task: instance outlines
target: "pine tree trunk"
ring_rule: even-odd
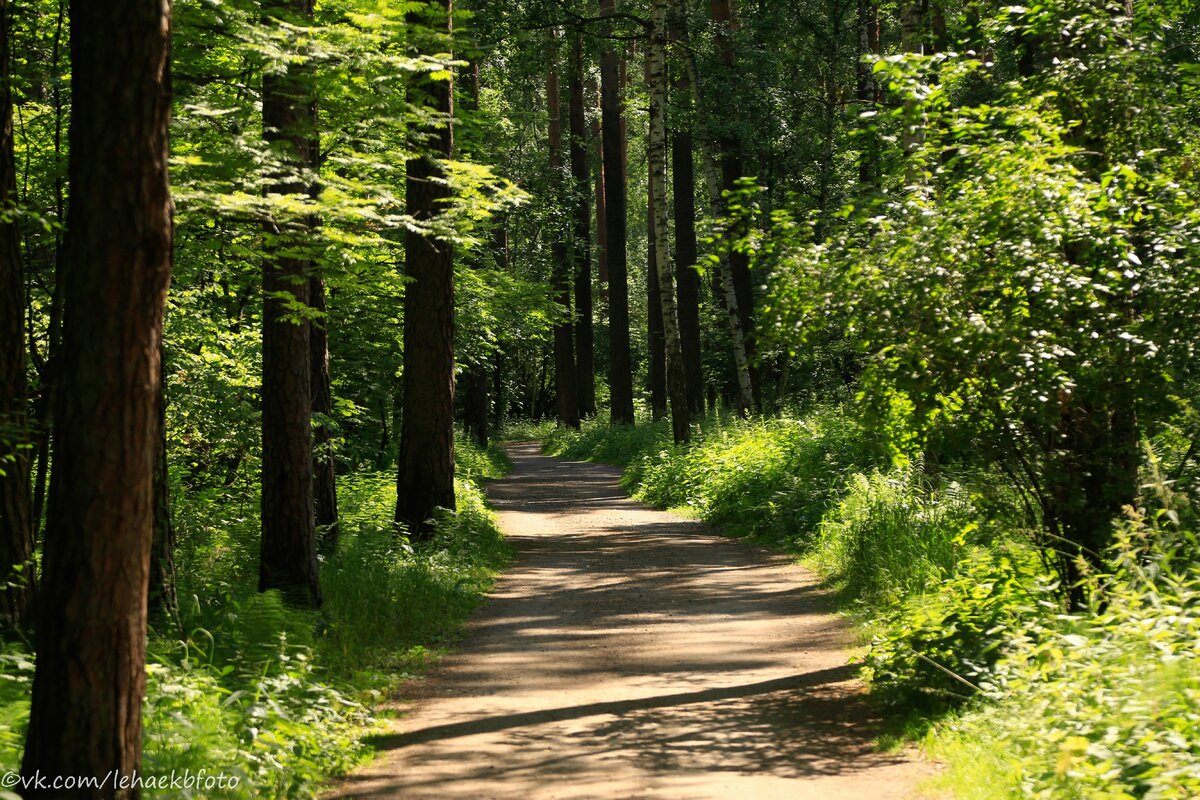
[[[878,88],[872,71],[873,66],[868,59],[880,55],[880,14],[876,0],[857,0],[858,52],[859,59],[856,66],[857,96],[860,106],[860,113],[875,110],[879,100]],[[879,161],[879,142],[875,131],[863,132],[862,145],[859,158],[859,181],[863,186],[879,188],[881,180]]]
[[[410,280],[404,291],[404,361],[403,384],[404,412],[401,424],[396,519],[417,540],[430,538],[434,529],[429,524],[437,507],[454,510],[454,393],[455,389],[453,248],[450,242],[432,235],[408,230],[405,241],[406,272]],[[453,155],[453,126],[448,122],[440,126],[432,142],[422,146],[434,148],[431,155],[410,159],[407,164],[406,191],[407,212],[421,222],[437,217],[451,190],[440,180],[445,172],[432,156],[447,159]],[[419,76],[409,88],[413,103],[428,97],[433,111],[453,119],[453,86],[450,80],[435,81]],[[446,32],[452,32],[452,1],[442,0]]]
[[[301,607],[319,607],[321,603],[318,569],[313,495],[310,324],[296,321],[290,303],[310,305],[309,278],[313,267],[308,259],[282,254],[303,245],[307,222],[275,220],[266,224],[263,267],[264,307],[262,373],[262,481],[259,591],[279,590],[288,602]],[[312,189],[299,174],[316,164],[312,133],[317,125],[312,64],[291,65],[284,74],[263,74],[263,136],[283,165],[269,192],[307,196]],[[314,0],[289,0],[263,9],[264,19],[306,25],[312,18]]]
[[[561,308],[562,317],[554,326],[555,385],[557,416],[561,424],[574,428],[580,425],[571,300],[572,262],[568,256],[567,231],[560,228],[553,231],[551,279],[556,301]],[[557,204],[564,205],[561,123],[560,88],[558,69],[558,36],[553,31],[550,35],[550,59],[546,80],[549,160],[554,198]]]
[[[145,669],[148,573],[153,526],[154,462],[159,438],[157,414],[163,309],[170,274],[172,209],[168,178],[168,131],[170,112],[170,0],[75,0],[71,4],[72,97],[69,177],[71,202],[65,244],[64,327],[55,414],[54,463],[43,558],[42,604],[39,609],[37,659],[22,775],[92,776],[102,780],[113,768],[130,777],[140,767]],[[121,790],[111,780],[106,787],[80,796],[137,798],[137,789]],[[25,791],[25,797],[62,795],[54,792]]]
[[[313,428],[314,509],[319,549],[324,554],[336,553],[340,532],[336,486],[336,475],[332,433],[333,407],[328,340],[328,316],[323,316],[310,325],[310,368],[312,411],[317,420]],[[321,315],[327,314],[325,281],[318,274],[309,278],[310,303],[313,309]]]
[[[178,609],[174,555],[175,537],[170,508],[170,497],[169,466],[167,456],[166,417],[166,388],[164,354],[160,343],[160,353],[159,390],[156,409],[159,432],[154,465],[154,522],[150,561],[148,596],[148,615],[158,621],[178,621]]]
[[[577,32],[573,38],[572,49],[572,66],[569,84],[570,103],[569,118],[570,140],[570,160],[573,188],[574,226],[572,244],[574,268],[575,330],[575,359],[579,412],[582,418],[596,415],[590,229],[591,197],[590,168],[587,150],[587,138],[584,83],[585,71],[582,34]]]
[[[691,96],[686,70],[680,69],[674,82],[677,101],[689,118],[675,123],[670,135],[674,216],[675,250],[679,323],[689,410],[695,416],[703,415],[705,408],[700,316],[700,276],[694,267],[697,257],[694,162],[693,157],[693,139],[690,126]],[[681,41],[682,19],[669,31],[673,41]]]
[[[608,300],[608,271],[606,251],[607,245],[607,218],[605,192],[604,149],[601,125],[601,114],[597,113],[592,123],[591,134],[596,144],[597,163],[595,177],[595,219],[596,271],[599,294],[599,312],[601,319],[606,315]],[[597,101],[596,110],[600,111],[600,87],[593,79],[591,90]]]
[[[663,331],[666,354],[667,390],[670,406],[674,442],[679,443],[690,439],[690,421],[684,368],[675,295],[675,269],[670,257],[668,204],[666,184],[667,151],[666,116],[668,81],[666,64],[667,16],[670,0],[652,0],[650,38],[648,50],[649,91],[650,95],[648,156],[651,190],[650,195],[651,215],[654,225],[651,241],[658,270]]]
[[[604,173],[606,210],[605,249],[608,271],[611,420],[618,424],[634,424],[630,344],[630,330],[627,261],[626,179],[622,130],[623,115],[620,94],[620,65],[617,53],[610,41],[606,43],[601,59],[602,130],[604,146]],[[615,14],[615,0],[599,0],[600,16]]]
[[[487,448],[489,437],[489,397],[490,383],[487,363],[481,354],[463,368],[463,431],[481,448]],[[481,76],[478,60],[473,59],[468,65],[466,71],[468,78],[465,92],[461,95],[464,108],[463,117],[470,119],[479,112],[479,99],[481,87]],[[493,221],[493,250],[500,250],[504,233],[503,218]],[[486,268],[486,253],[481,253],[470,261],[472,268],[478,270]]]
[[[653,164],[648,162],[647,189],[647,205],[649,212],[647,216],[647,345],[648,355],[647,376],[652,421],[658,421],[667,415],[667,385],[666,348],[664,335],[661,290],[656,243],[655,190],[653,175]]]
[[[16,221],[6,220],[8,210],[16,201],[16,174],[14,156],[12,106],[9,72],[9,21],[7,0],[0,0],[0,474],[0,579],[0,628],[23,629],[31,626],[35,588],[35,574],[33,561],[34,539],[30,467],[33,442],[29,417],[24,334],[24,277]]]

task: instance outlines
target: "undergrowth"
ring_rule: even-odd
[[[433,541],[415,547],[394,534],[390,522],[395,502],[395,475],[359,472],[338,478],[342,533],[337,553],[321,561],[324,604],[319,612],[289,608],[276,592],[256,593],[257,510],[231,487],[189,495],[174,508],[180,533],[181,564],[191,566],[180,577],[180,618],[152,632],[148,650],[143,773],[147,777],[200,772],[238,778],[238,787],[223,792],[210,789],[147,791],[150,796],[225,798],[314,798],[327,778],[344,773],[370,755],[364,739],[375,728],[372,706],[400,682],[425,668],[455,635],[511,554],[486,506],[478,481],[502,476],[509,466],[501,450],[481,450],[462,440],[456,444],[457,512],[440,517]],[[0,655],[0,770],[18,770],[34,661],[24,648],[9,644]],[[228,492],[231,502],[210,504],[206,499]]]

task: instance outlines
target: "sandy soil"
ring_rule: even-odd
[[[543,457],[533,443],[512,446],[513,473],[488,487],[503,529],[518,549],[518,560],[468,626],[466,638],[430,677],[410,685],[400,703],[407,711],[379,741],[380,758],[333,789],[330,798],[671,798],[890,800],[909,797],[930,768],[904,755],[878,753],[871,747],[877,724],[847,663],[847,632],[812,575],[780,556],[715,535],[705,524],[647,508],[622,494],[616,468]]]

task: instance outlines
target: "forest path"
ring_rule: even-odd
[[[517,549],[517,560],[467,627],[466,637],[427,679],[409,684],[390,734],[379,739],[380,758],[336,787],[330,798],[519,798],[523,800],[599,798],[885,800],[911,797],[928,767],[902,754],[879,754],[871,745],[877,727],[846,657],[847,632],[815,578],[785,557],[717,536],[706,524],[648,508],[624,496],[616,468],[541,456],[536,443],[510,446],[513,472],[487,489],[503,529]]]

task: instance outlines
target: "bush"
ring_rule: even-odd
[[[1116,562],[1122,565],[1115,576],[1096,579],[1094,590],[1104,603],[1081,615],[1033,618],[1010,637],[1009,649],[983,684],[986,699],[959,719],[945,724],[932,740],[933,750],[952,764],[945,781],[962,797],[1086,800],[1105,798],[1149,798],[1169,800],[1200,797],[1200,566],[1165,563],[1161,556],[1176,549],[1164,544],[1150,549],[1161,557],[1147,562],[1144,547],[1132,547],[1144,520],[1135,519],[1118,541]],[[1196,552],[1193,538],[1179,553]]]
[[[1036,598],[1012,558],[977,547],[962,558],[952,576],[938,583],[930,593],[916,594],[879,620],[884,631],[874,637],[865,659],[864,675],[876,695],[890,705],[910,708],[939,709],[969,699],[990,674],[1002,652],[1002,646],[1009,634],[1033,613]]]

